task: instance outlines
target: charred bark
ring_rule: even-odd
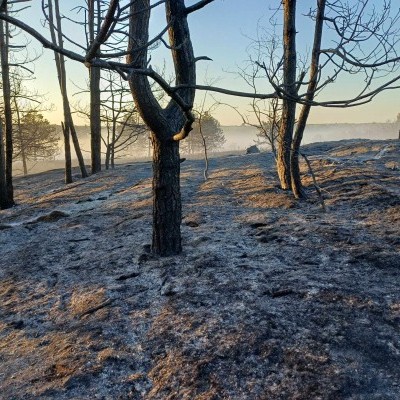
[[[100,86],[101,72],[100,68],[89,65],[90,95],[90,122],[91,144],[91,169],[92,175],[101,171],[101,120],[100,122],[101,114],[101,97]],[[91,49],[95,40],[96,35],[100,28],[100,2],[96,0],[90,0],[88,3],[88,18],[89,40],[89,48]],[[96,54],[94,50],[94,60]],[[97,6],[97,10],[95,10],[95,6]]]
[[[65,163],[65,183],[67,184],[72,183],[73,179],[72,178],[72,166],[71,157],[70,142],[69,127],[63,123],[61,123],[63,133],[64,141]]]
[[[2,80],[4,109],[5,135],[5,169],[6,191],[6,195],[7,199],[4,205],[4,208],[8,208],[14,206],[12,171],[13,153],[13,126],[12,119],[11,96],[10,74],[9,69],[9,46],[8,42],[9,38],[8,28],[8,24],[0,20],[0,44],[1,66]],[[7,13],[7,2],[3,2],[1,11]]]
[[[90,121],[91,143],[91,163],[92,175],[101,171],[101,127],[100,116],[101,112],[100,108],[101,104],[100,93],[100,80],[101,76],[100,72],[100,68],[95,67],[91,66],[90,69]]]
[[[175,255],[180,253],[182,249],[181,242],[181,233],[180,229],[181,221],[180,168],[179,142],[167,141],[161,141],[153,133],[153,227],[152,249],[155,254],[163,256]]]
[[[296,104],[295,98],[297,93],[296,82],[296,29],[295,25],[296,17],[296,0],[283,0],[284,15],[283,38],[284,45],[283,80],[283,85],[286,95],[282,103],[282,116],[279,134],[277,157],[277,170],[282,189],[287,190],[291,188],[290,155],[295,120]]]
[[[9,203],[8,202],[7,189],[5,171],[5,157],[3,131],[3,125],[1,119],[0,121],[0,209],[5,209],[10,207]]]

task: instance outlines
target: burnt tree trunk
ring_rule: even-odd
[[[100,72],[100,68],[95,67],[91,66],[90,69],[90,121],[91,143],[91,163],[92,175],[101,171],[101,126],[100,115],[101,111],[100,107],[101,103],[100,94],[100,80],[101,76]]]
[[[152,253],[163,256],[179,254],[182,248],[180,227],[181,223],[180,167],[179,144],[175,141],[178,136],[183,138],[186,134],[176,135],[186,126],[187,118],[181,106],[171,99],[166,108],[162,108],[153,93],[147,76],[139,74],[132,74],[130,80],[131,91],[137,108],[143,120],[152,132],[153,156],[153,230]],[[191,42],[184,0],[167,0],[165,4],[166,16],[169,27],[169,37],[176,78],[176,85],[183,84],[194,85],[196,80],[195,67],[195,59]],[[148,42],[149,30],[150,0],[143,0],[132,3],[131,8],[129,52],[127,62],[138,68],[147,68],[147,48],[143,49],[142,45]],[[193,105],[195,91],[191,87],[179,90],[180,101],[190,110]]]
[[[12,173],[13,151],[13,126],[12,119],[11,96],[10,74],[9,69],[9,39],[8,24],[0,20],[0,44],[1,66],[3,93],[4,111],[5,133],[5,168],[6,194],[7,200],[5,203],[3,208],[8,208],[14,205]],[[7,2],[3,2],[1,11],[7,13]]]
[[[290,155],[295,120],[296,104],[295,97],[297,93],[296,82],[296,29],[295,25],[296,17],[296,0],[283,0],[284,18],[283,33],[284,51],[283,74],[283,87],[285,92],[285,96],[282,103],[282,116],[279,134],[277,157],[277,171],[282,189],[287,190],[291,188]]]
[[[296,198],[302,198],[307,197],[301,182],[299,163],[300,146],[311,108],[311,104],[304,104],[301,109],[292,145],[290,162],[291,180],[291,186],[293,193]],[[319,63],[325,8],[326,0],[318,0],[315,27],[313,48],[312,52],[310,72],[310,78],[305,99],[307,101],[313,101],[318,82]]]
[[[101,71],[99,67],[89,66],[90,106],[90,122],[91,144],[91,169],[92,175],[101,171],[101,120],[100,122],[101,114],[101,96],[100,87]],[[100,16],[101,12],[100,7],[100,2],[97,0],[90,0],[88,3],[88,20],[89,42],[89,47],[91,47],[100,28]]]
[[[111,150],[111,144],[109,143],[106,148],[105,163],[105,167],[107,171],[110,167]]]
[[[3,129],[3,125],[1,119],[0,121],[0,209],[4,209],[9,208],[8,202],[7,189],[5,171],[5,155],[4,146]]]
[[[152,243],[152,248],[155,253],[165,256],[178,254],[182,251],[180,229],[182,212],[181,207],[180,182],[180,169],[179,142],[169,141],[160,141],[155,134],[153,137],[153,224],[157,228],[153,230]]]
[[[61,124],[63,133],[64,141],[65,164],[65,183],[67,184],[72,183],[73,179],[72,178],[72,168],[71,155],[70,142],[69,127],[62,122]]]

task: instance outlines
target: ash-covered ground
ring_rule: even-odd
[[[17,207],[0,212],[0,398],[5,399],[179,399],[191,400],[244,399],[333,399],[400,399],[400,141],[352,141],[313,144],[305,147],[328,209],[324,213],[305,164],[303,169],[309,200],[296,202],[289,193],[279,190],[271,154],[229,156],[211,159],[209,180],[203,181],[203,161],[187,161],[182,164],[183,230],[184,251],[179,257],[155,258],[148,251],[151,234],[151,163],[127,164],[66,186],[62,184],[63,171],[54,171],[15,180]]]

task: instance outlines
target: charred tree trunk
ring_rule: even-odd
[[[110,160],[111,150],[111,146],[110,142],[107,146],[106,150],[105,165],[106,170],[108,170],[110,166]]]
[[[179,254],[182,250],[180,224],[181,226],[181,211],[180,178],[180,171],[179,142],[169,141],[162,141],[157,139],[157,135],[153,134],[153,225],[156,229],[153,229],[152,248],[154,253],[164,256]]]
[[[101,126],[100,117],[101,111],[100,107],[101,103],[100,96],[100,68],[95,67],[91,66],[90,69],[90,120],[91,142],[91,161],[92,175],[101,171]]]
[[[3,125],[1,119],[0,121],[0,209],[4,209],[9,208],[7,192],[6,178],[5,173],[5,155],[4,146],[3,129]]]
[[[101,75],[101,70],[97,67],[89,66],[90,94],[90,121],[91,143],[91,169],[92,175],[101,171],[101,103],[100,83]],[[100,2],[97,0],[90,0],[88,3],[88,20],[89,42],[89,48],[94,41],[100,27]]]
[[[116,140],[116,135],[117,127],[116,120],[117,119],[113,118],[112,127],[112,135],[110,157],[111,168],[114,169],[115,167],[115,159],[116,147],[115,149],[117,138]]]
[[[65,163],[65,183],[67,184],[72,183],[73,179],[72,178],[72,166],[71,157],[70,142],[69,127],[61,123],[63,133],[64,141]]]
[[[285,92],[285,97],[282,103],[282,116],[279,134],[277,157],[277,170],[282,189],[287,190],[291,188],[290,155],[293,133],[295,121],[296,103],[294,99],[297,93],[296,82],[296,29],[295,25],[296,17],[296,0],[283,0],[284,16],[283,36],[284,46],[283,81],[283,85]]]
[[[137,108],[143,120],[152,132],[153,156],[153,229],[152,252],[162,256],[179,254],[182,248],[180,226],[181,220],[180,171],[179,145],[174,139],[186,136],[176,134],[181,132],[187,120],[181,106],[171,99],[166,108],[162,108],[153,94],[148,78],[139,74],[132,74],[130,81],[131,92]],[[176,85],[183,84],[194,85],[196,80],[195,62],[187,20],[187,15],[184,0],[167,0],[165,4],[167,21],[169,25],[169,36],[176,77]],[[144,0],[131,3],[130,36],[127,62],[138,68],[147,68],[147,49],[141,48],[141,44],[148,42],[149,30],[150,0]],[[179,91],[180,98],[190,110],[193,105],[195,91],[191,87]]]
[[[307,197],[301,182],[299,163],[300,146],[311,108],[311,104],[304,104],[301,110],[296,129],[292,145],[290,162],[291,180],[291,185],[293,193],[296,198],[302,198]],[[316,17],[314,39],[311,62],[310,73],[310,78],[305,99],[307,101],[313,101],[318,82],[319,62],[324,18],[325,6],[326,0],[318,0],[318,8]]]
[[[114,142],[110,145],[112,146],[111,155],[110,164],[112,169],[116,168],[115,167],[115,144]]]
[[[5,130],[5,168],[6,190],[7,201],[4,208],[8,208],[14,205],[12,173],[13,151],[13,126],[12,119],[11,96],[11,90],[9,70],[9,46],[8,42],[9,38],[8,28],[8,24],[0,20],[0,44],[1,66],[3,93],[4,110]],[[7,13],[7,2],[3,2],[1,11]]]

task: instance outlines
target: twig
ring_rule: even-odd
[[[324,212],[326,212],[327,211],[320,187],[319,186],[317,183],[315,175],[313,171],[310,163],[306,155],[302,153],[299,154],[303,157],[307,164],[308,168],[313,180],[313,184],[315,188],[319,198],[321,206]]]

